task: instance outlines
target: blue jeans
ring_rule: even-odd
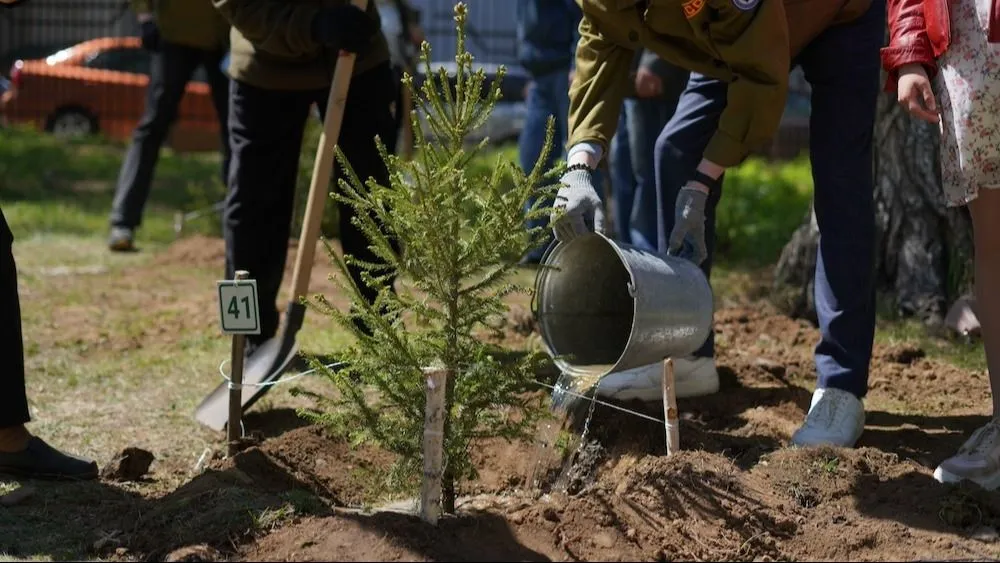
[[[657,137],[669,119],[675,108],[675,101],[660,99],[629,99],[625,100],[617,132],[611,143],[612,195],[614,202],[614,222],[619,240],[647,250],[657,250],[658,205],[655,184],[655,171],[654,150]]]
[[[875,323],[874,261],[875,235],[872,139],[880,76],[879,50],[884,40],[885,0],[875,0],[866,14],[854,22],[829,28],[804,48],[793,63],[801,66],[812,88],[810,127],[810,157],[815,188],[814,204],[820,235],[815,276],[815,300],[821,338],[814,352],[819,388],[838,388],[862,397],[866,395]],[[664,252],[673,223],[676,194],[694,171],[726,105],[726,84],[693,73],[675,114],[664,129],[656,143],[656,172],[662,221],[658,230],[658,246]],[[710,275],[715,243],[715,210],[721,196],[720,189],[710,196],[706,210],[706,241],[709,257],[701,267]],[[710,357],[715,353],[712,334],[695,356]]]
[[[614,239],[627,244],[632,244],[631,227],[631,212],[634,207],[635,197],[635,178],[631,164],[632,159],[629,138],[629,124],[625,110],[623,106],[615,133],[610,142],[608,158],[608,162],[612,185],[611,194],[613,209]]]
[[[555,127],[552,150],[547,161],[542,164],[545,170],[553,168],[557,160],[564,156],[567,137],[567,124],[569,109],[569,67],[544,75],[533,77],[527,96],[525,122],[518,141],[520,167],[529,174],[541,155],[544,144],[547,122],[551,115],[555,117]],[[529,252],[525,259],[530,262],[539,262],[546,246],[551,242],[552,235],[550,231],[544,245]],[[528,228],[548,227],[548,217],[528,220]],[[528,206],[534,205],[537,198],[532,198]]]

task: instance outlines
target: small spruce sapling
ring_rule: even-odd
[[[411,115],[417,152],[410,162],[389,153],[380,139],[376,142],[389,171],[390,185],[382,186],[370,179],[363,184],[338,150],[337,157],[347,177],[339,179],[340,192],[332,196],[357,210],[355,221],[384,265],[364,263],[326,247],[339,273],[334,279],[351,301],[349,311],[341,311],[319,296],[310,305],[353,333],[357,342],[345,352],[346,368],[336,372],[317,365],[337,389],[333,397],[315,396],[320,409],[306,415],[357,443],[372,443],[400,456],[391,474],[397,486],[413,487],[420,481],[425,398],[425,368],[444,369],[448,374],[445,405],[442,505],[445,512],[454,512],[457,482],[477,476],[470,452],[477,442],[489,438],[530,439],[539,418],[547,413],[540,398],[529,394],[540,357],[534,353],[514,362],[502,347],[483,338],[483,332],[497,332],[507,309],[504,298],[511,293],[530,290],[510,282],[517,258],[545,242],[544,228],[526,229],[526,220],[549,215],[556,170],[542,170],[552,148],[553,122],[549,120],[543,153],[530,174],[500,157],[488,174],[470,174],[468,163],[486,148],[488,139],[470,148],[465,138],[486,121],[500,97],[501,68],[494,83],[487,85],[484,71],[472,69],[473,58],[465,49],[467,7],[461,2],[454,7],[457,36],[455,77],[431,66],[431,47],[425,42],[420,52],[426,79],[418,90],[410,74],[402,78],[415,103]],[[375,303],[368,303],[347,273],[347,263],[359,264],[364,282],[379,291]],[[422,112],[434,140],[426,139],[417,112]],[[358,329],[357,320],[370,327],[370,335]],[[525,211],[527,203],[538,194],[537,202]],[[389,281],[398,275],[395,290]]]

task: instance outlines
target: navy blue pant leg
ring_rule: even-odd
[[[673,227],[675,202],[680,190],[692,176],[712,136],[716,131],[721,113],[726,106],[727,84],[693,72],[673,114],[656,141],[654,152],[657,193],[657,205],[659,212],[657,235],[658,250],[665,253],[668,248],[668,238]],[[709,277],[714,256],[716,207],[722,194],[721,188],[713,191],[706,204],[706,242],[709,257],[700,266]],[[695,357],[712,357],[714,353],[714,333],[710,332],[705,344],[694,353]]]
[[[634,180],[634,190],[633,203],[628,220],[631,244],[647,250],[655,250],[657,245],[658,211],[655,183],[655,172],[654,153],[656,140],[669,118],[674,108],[670,100],[656,98],[652,99],[629,99],[625,101],[624,111],[628,125],[631,164]],[[679,90],[672,101],[676,102]]]
[[[624,105],[619,117],[616,133],[610,142],[608,160],[611,183],[611,194],[615,239],[626,244],[633,244],[631,226],[632,211],[635,205],[635,193],[636,179],[633,172],[631,137],[626,109]]]
[[[810,156],[815,187],[814,202],[820,237],[815,276],[815,301],[821,336],[815,355],[820,388],[831,387],[851,392],[860,398],[866,394],[875,323],[874,259],[875,237],[873,161],[872,142],[880,75],[879,50],[884,40],[885,0],[875,0],[866,15],[852,23],[830,28],[805,48],[797,60],[812,88],[812,104],[810,126]]]
[[[569,111],[569,67],[541,76],[534,76],[527,95],[525,121],[518,142],[519,162],[524,173],[530,173],[534,168],[543,151],[547,124],[550,117],[555,117],[555,128],[552,149],[546,162],[542,163],[543,171],[551,170],[559,159],[565,157],[565,146],[567,135],[567,123]],[[527,262],[537,263],[552,240],[552,233],[548,232],[543,244],[529,252],[525,258]],[[548,227],[548,217],[541,217],[526,221],[527,228]],[[532,197],[526,205],[525,213],[535,204],[539,197]],[[545,205],[551,205],[552,201],[547,201]]]

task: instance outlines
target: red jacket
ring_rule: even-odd
[[[889,45],[881,50],[882,64],[889,76],[885,90],[896,90],[897,71],[902,65],[918,63],[924,65],[932,79],[937,71],[936,59],[942,55],[950,45],[951,33],[949,5],[950,0],[888,0]],[[988,41],[992,43],[1000,43],[1000,0],[993,0],[989,24]]]

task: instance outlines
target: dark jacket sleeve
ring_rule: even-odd
[[[899,67],[909,64],[923,64],[928,73],[929,77],[933,78],[937,71],[937,65],[930,39],[928,35],[923,3],[925,0],[888,0],[887,6],[889,31],[889,44],[881,50],[881,62],[889,77],[884,88],[888,91],[895,91],[897,84]]]
[[[312,38],[312,24],[320,9],[318,4],[308,3],[292,3],[279,0],[212,0],[213,4],[228,21],[249,41],[261,50],[283,57],[297,57],[318,53],[323,47]]]

